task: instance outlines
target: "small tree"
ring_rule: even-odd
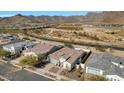
[[[11,53],[6,51],[2,48],[0,48],[0,58],[3,57],[4,57],[10,54]]]
[[[23,65],[28,65],[33,66],[39,63],[36,57],[32,56],[27,56],[25,57],[19,62]]]

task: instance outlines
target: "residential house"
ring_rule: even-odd
[[[23,55],[26,56],[32,55],[33,56],[37,56],[35,57],[39,58],[43,55],[45,55],[47,58],[47,55],[54,52],[60,48],[61,47],[53,45],[46,43],[40,43],[38,44],[32,48],[29,49],[23,52]]]
[[[87,73],[93,74],[96,75],[103,76],[107,79],[113,81],[117,81],[124,80],[124,57],[120,57],[114,56],[110,54],[106,53],[94,53],[96,54],[92,54],[87,60],[85,64],[86,72]]]
[[[24,41],[23,40],[16,42],[12,43],[2,46],[4,50],[5,50],[12,53],[17,54],[19,54],[23,52],[21,51],[28,49],[28,48],[32,48],[35,44],[34,43],[29,41]]]
[[[72,68],[73,68],[77,65],[75,64],[80,64],[82,61],[86,53],[82,50],[76,50],[71,48],[65,47],[53,53],[48,56],[50,62],[65,69],[72,70]]]
[[[11,42],[17,39],[15,36],[12,36],[8,34],[0,34],[0,44],[3,45],[1,44],[6,44]]]

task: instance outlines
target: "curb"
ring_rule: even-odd
[[[6,81],[11,81],[6,78],[0,75],[0,78]]]

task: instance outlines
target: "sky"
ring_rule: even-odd
[[[38,16],[43,15],[56,16],[69,16],[80,15],[84,15],[88,13],[90,11],[0,11],[0,17],[4,17],[13,16],[17,14],[27,15],[31,15]],[[95,12],[95,11],[94,10],[94,12]]]

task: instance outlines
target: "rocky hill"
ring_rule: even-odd
[[[84,22],[91,23],[91,22],[94,23],[105,23],[118,24],[124,24],[124,11],[115,11],[117,12],[110,11],[112,12],[108,12],[94,13],[89,13],[85,16],[84,17]]]
[[[16,24],[22,25],[29,24],[33,24],[52,23],[54,24],[59,23],[85,23],[83,24],[87,23],[91,24],[98,23],[104,23],[119,24],[124,24],[124,12],[122,11],[114,11],[116,12],[111,11],[109,12],[99,12],[101,13],[90,12],[84,16],[83,15],[81,16],[67,16],[69,17],[65,16],[31,16],[33,15],[27,16],[19,14],[11,17],[8,17],[0,18],[0,26],[13,25],[18,25]]]

